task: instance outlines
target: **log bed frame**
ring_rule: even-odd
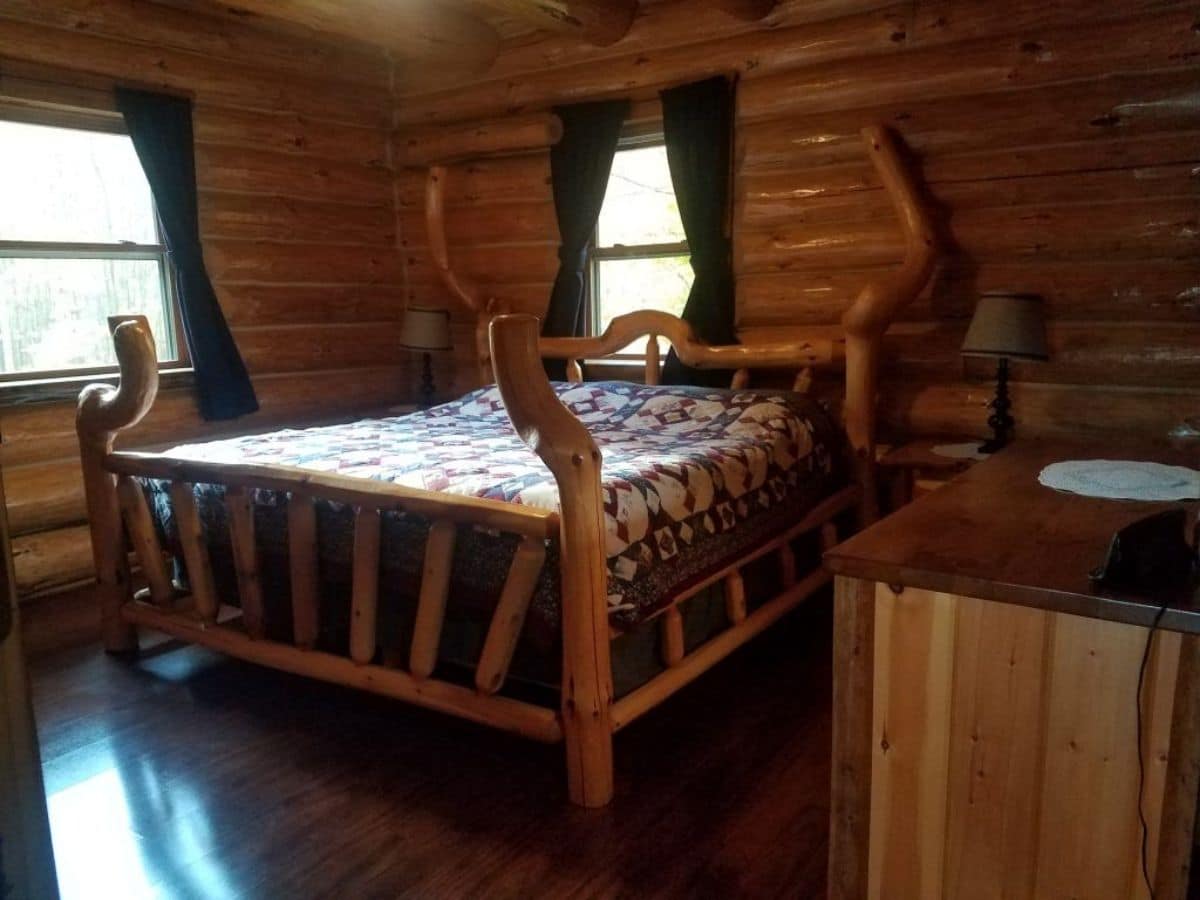
[[[447,282],[478,314],[481,345],[517,432],[550,468],[559,488],[558,512],[280,466],[191,462],[158,454],[114,451],[115,437],[144,418],[155,400],[159,378],[153,339],[144,320],[123,316],[112,325],[121,378],[117,386],[91,385],[80,395],[77,418],[105,648],[111,652],[137,651],[137,627],[146,627],[248,661],[400,699],[536,739],[566,744],[569,799],[587,807],[604,806],[613,796],[612,736],[785,614],[831,578],[823,567],[799,576],[789,542],[802,533],[817,532],[824,548],[838,541],[834,517],[857,506],[867,519],[875,516],[874,456],[876,375],[880,338],[899,310],[914,299],[929,278],[936,255],[934,233],[890,135],[882,128],[865,129],[868,152],[896,208],[906,239],[906,257],[898,271],[867,285],[844,317],[846,339],[708,346],[697,340],[689,325],[667,314],[645,311],[618,318],[597,338],[540,338],[534,316],[503,314],[504,306],[454,274],[448,263],[437,185],[446,171],[431,169],[429,203],[432,245]],[[734,387],[746,387],[751,368],[797,367],[797,385],[805,388],[814,368],[845,365],[846,389],[843,413],[856,481],[816,506],[799,523],[678,595],[657,617],[665,671],[624,697],[613,700],[599,450],[584,425],[556,399],[542,367],[541,357],[566,359],[571,380],[581,378],[579,360],[613,355],[641,336],[647,336],[646,381],[657,384],[660,364],[656,335],[666,337],[689,367],[736,370]],[[434,676],[458,525],[470,525],[519,535],[519,544],[485,637],[472,688]],[[430,521],[407,670],[375,656],[381,513],[403,510]],[[559,710],[500,695],[550,537],[560,539],[563,653]],[[345,656],[314,649],[320,625],[315,506],[317,499],[355,509],[350,637]],[[259,489],[288,493],[287,511],[293,631],[291,644],[265,638],[252,494]],[[232,616],[218,597],[193,491],[196,483],[224,485],[241,616]],[[138,477],[167,480],[190,585],[174,584]],[[704,588],[723,584],[729,628],[685,654],[681,604]],[[781,591],[749,614],[741,567],[769,553],[778,555]],[[134,550],[148,587],[134,594],[130,575],[129,549]]]

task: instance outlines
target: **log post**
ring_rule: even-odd
[[[605,527],[601,489],[601,454],[585,426],[557,399],[544,372],[539,352],[537,319],[529,315],[505,315],[491,322],[491,345],[496,377],[508,414],[518,434],[550,468],[558,485],[560,508],[563,653],[561,700],[562,725],[566,744],[569,793],[573,803],[597,808],[610,802],[613,792],[612,728],[612,682],[607,601],[607,565],[604,542]]]
[[[876,125],[863,129],[862,133],[871,159],[890,197],[901,224],[905,240],[905,258],[899,269],[866,285],[841,320],[846,333],[846,389],[843,417],[851,452],[854,471],[862,488],[861,516],[865,525],[879,517],[875,467],[876,419],[875,410],[880,347],[884,333],[899,311],[920,293],[932,273],[938,250],[935,232],[914,180],[902,161],[895,138],[885,127]]]
[[[116,477],[104,468],[104,459],[111,452],[116,434],[136,424],[144,417],[156,397],[158,386],[157,358],[153,338],[145,317],[110,317],[109,324],[113,338],[120,374],[118,385],[96,384],[86,386],[79,396],[76,420],[102,624],[102,638],[105,650],[115,653],[137,650],[136,629],[122,619],[121,608],[132,596]]]

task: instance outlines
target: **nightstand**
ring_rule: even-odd
[[[953,456],[935,452],[934,447],[967,445],[976,446],[980,441],[958,438],[918,439],[882,449],[878,461],[882,480],[888,491],[890,512],[898,509],[924,493],[934,490],[985,457],[981,456]]]

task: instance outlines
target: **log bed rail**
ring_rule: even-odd
[[[160,454],[113,451],[115,437],[145,417],[157,393],[157,359],[146,320],[128,316],[110,322],[121,374],[118,386],[91,385],[80,396],[77,417],[105,647],[112,652],[136,651],[139,625],[263,665],[397,698],[543,741],[565,741],[569,799],[582,806],[604,806],[613,796],[612,735],[735,650],[830,580],[823,567],[799,575],[790,541],[814,532],[825,549],[837,543],[836,517],[856,508],[869,517],[873,509],[874,383],[879,339],[898,309],[920,291],[932,267],[933,234],[889,138],[877,129],[873,157],[901,215],[911,252],[897,277],[868,287],[846,316],[847,340],[705,346],[684,322],[662,313],[640,312],[619,318],[598,338],[541,338],[533,315],[494,315],[504,304],[491,300],[476,307],[488,338],[486,347],[508,415],[519,435],[547,465],[557,482],[560,502],[556,512],[272,465],[196,462]],[[646,381],[657,383],[660,363],[656,336],[666,337],[687,365],[735,370],[734,387],[745,387],[751,368],[796,367],[798,387],[807,386],[813,368],[846,366],[847,392],[843,413],[859,479],[808,511],[788,532],[758,546],[673,599],[648,625],[658,628],[664,671],[617,701],[613,697],[600,453],[586,427],[556,398],[542,367],[542,357],[566,358],[574,380],[582,358],[612,355],[640,337],[647,337]],[[486,634],[471,686],[437,677],[436,669],[457,529],[465,525],[515,534],[520,540]],[[550,539],[559,540],[563,641],[560,705],[556,710],[501,694]],[[430,523],[406,668],[386,654],[378,660],[376,634],[381,516],[400,511],[420,516]],[[344,655],[315,648],[321,625],[315,503],[337,503],[354,510],[349,640]],[[253,510],[258,489],[285,495],[293,629],[290,641],[267,638]],[[240,617],[218,597],[195,497],[196,484],[224,487]],[[722,584],[729,627],[698,647],[685,648],[681,604],[712,584]],[[186,587],[173,581],[139,478],[166,481],[188,578]],[[749,612],[742,567],[770,553],[778,560],[779,592]],[[137,555],[148,586],[135,596],[130,581],[129,549]]]

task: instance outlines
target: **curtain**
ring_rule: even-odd
[[[552,185],[561,242],[558,253],[560,263],[543,326],[545,336],[577,336],[583,334],[584,292],[588,245],[602,205],[621,128],[630,108],[628,99],[577,104],[554,108],[563,125],[563,138],[551,148]],[[546,360],[546,369],[552,379],[565,380],[565,361]]]
[[[734,319],[735,305],[731,242],[727,228],[732,176],[732,137],[734,102],[732,83],[723,76],[661,91],[663,126],[668,160],[683,227],[689,244],[694,280],[682,317],[689,322],[702,340],[713,345],[735,343]],[[672,350],[664,366],[663,383],[689,383],[729,386],[730,373],[691,369],[683,365]]]
[[[191,106],[187,99],[118,87],[115,98],[152,191],[169,253],[176,270],[181,316],[195,374],[200,412],[206,420],[230,419],[259,409],[254,389],[221,310],[204,264],[199,233]]]

